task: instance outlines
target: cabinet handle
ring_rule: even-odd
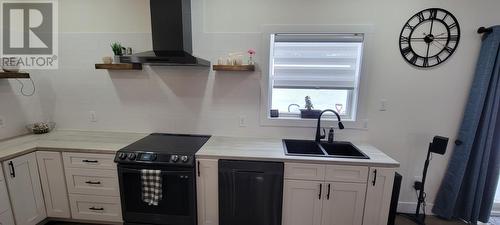
[[[101,211],[105,209],[101,207],[102,208],[90,207],[89,210]]]
[[[328,184],[328,189],[327,196],[327,200],[331,199],[330,198],[331,184]]]
[[[375,169],[373,173],[374,173],[374,177],[372,181],[372,185],[375,186],[376,185],[377,175],[377,169]]]
[[[200,176],[200,172],[201,174],[200,169],[200,161],[197,161],[197,170],[198,168],[197,174],[199,178]]]
[[[102,183],[99,181],[87,181],[85,182],[86,184],[97,185]]]
[[[10,168],[10,174],[12,178],[15,178],[16,177],[15,173],[15,169],[12,161],[11,160],[8,164]]]
[[[319,199],[321,199],[322,193],[322,185],[320,182],[319,187],[319,194],[318,195]]]
[[[100,161],[96,160],[82,160],[82,162],[87,163],[97,163]]]

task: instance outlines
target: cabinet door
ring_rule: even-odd
[[[367,188],[363,225],[386,225],[388,220],[393,185],[395,173],[395,169],[389,168],[381,168],[372,167],[370,170]]]
[[[214,159],[198,159],[197,162],[197,196],[198,218],[198,225],[219,225],[219,215],[218,188],[218,160]]]
[[[322,225],[362,225],[365,196],[366,188],[366,184],[352,183],[333,182],[331,183],[326,183],[324,190],[323,202]]]
[[[285,180],[284,185],[283,214],[283,225],[321,225],[322,203],[322,189],[324,189],[324,184],[322,182],[314,181]]]
[[[4,178],[3,172],[0,166],[0,214],[1,214],[7,211],[10,213],[11,208],[10,206],[10,202],[6,186],[6,182]]]
[[[66,185],[61,153],[59,152],[50,152],[40,151],[36,153],[42,188],[44,194],[45,206],[48,217],[65,218],[70,218],[70,213],[68,195]]]
[[[39,175],[35,153],[31,153],[26,155],[25,155],[3,162],[4,169],[7,175],[6,178],[9,192],[12,204],[12,208],[15,220],[17,225],[34,225],[40,222],[46,218],[46,215]]]

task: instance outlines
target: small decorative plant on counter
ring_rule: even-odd
[[[119,63],[120,61],[120,56],[124,55],[123,54],[123,47],[120,42],[115,42],[111,44],[111,47],[114,54],[114,59],[115,63]]]
[[[249,55],[248,65],[255,65],[254,57],[256,53],[254,49],[249,49],[247,52]]]
[[[319,115],[321,112],[321,110],[314,110],[314,107],[311,100],[310,96],[306,96],[305,99],[305,109],[300,109],[301,113],[301,118],[311,118],[315,119],[319,117]]]
[[[47,122],[49,123],[43,122],[38,122],[36,123],[30,124],[26,126],[29,131],[34,134],[41,134],[48,133],[54,129],[56,124],[53,122]]]

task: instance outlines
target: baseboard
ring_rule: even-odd
[[[416,212],[417,204],[416,202],[399,202],[398,205],[397,212],[400,213],[414,213]],[[433,203],[427,203],[425,208],[426,210],[426,214],[429,215],[433,215],[432,212]]]

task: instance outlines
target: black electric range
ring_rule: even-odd
[[[210,136],[201,135],[168,134],[154,133],[118,151],[115,157],[115,161],[118,165],[123,220],[125,225],[147,224],[166,225],[196,225],[197,213],[196,214],[195,153],[209,140]],[[142,199],[142,182],[141,177],[143,169],[154,170],[161,170],[162,189],[163,197],[156,206],[145,203]]]

